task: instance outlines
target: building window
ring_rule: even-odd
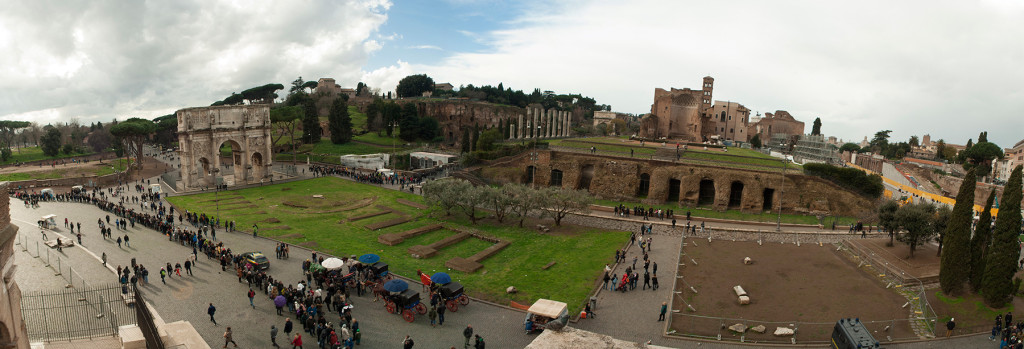
[[[561,187],[562,185],[562,171],[558,170],[553,170],[551,171],[550,182],[550,186],[557,187]]]
[[[734,129],[732,128],[731,127],[729,132],[731,133],[734,133]]]

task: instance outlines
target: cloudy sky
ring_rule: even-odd
[[[387,91],[406,75],[420,73],[454,85],[503,83],[507,87],[529,91],[535,88],[588,95],[620,112],[648,113],[655,87],[699,88],[702,76],[715,76],[715,99],[736,101],[760,113],[785,110],[809,124],[816,117],[823,118],[823,133],[857,141],[879,130],[891,129],[895,141],[926,133],[959,145],[987,130],[990,139],[1007,148],[1024,137],[1024,43],[1024,2],[1012,0],[823,2],[819,1],[503,1],[469,0],[137,1],[13,0],[0,13],[0,118],[49,122],[109,120],[113,118],[154,117],[185,107],[206,105],[247,88],[272,82],[286,85],[300,75],[307,80],[330,76],[348,88],[360,81]]]

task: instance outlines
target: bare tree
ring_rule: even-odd
[[[559,226],[562,219],[570,213],[584,213],[589,212],[589,205],[593,202],[593,198],[588,192],[580,190],[574,190],[559,188],[549,188],[543,189],[544,205],[543,210],[550,214],[555,221],[555,225]]]
[[[506,184],[503,189],[510,195],[511,199],[509,207],[509,213],[519,219],[518,227],[523,227],[524,220],[532,213],[542,208],[543,201],[539,191],[522,184]]]

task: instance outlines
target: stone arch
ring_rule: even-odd
[[[580,173],[580,177],[577,183],[576,190],[585,190],[589,191],[591,182],[594,176],[595,169],[593,164],[587,164],[582,167]]]
[[[182,164],[181,191],[193,190],[214,184],[217,176],[230,178],[225,185],[255,183],[269,176],[272,165],[272,156],[271,121],[269,115],[269,106],[265,104],[216,106],[183,109],[176,112],[178,123],[179,157]],[[231,147],[231,154],[226,160],[222,159],[219,148],[226,143]]]
[[[729,208],[738,208],[742,206],[743,192],[744,186],[743,182],[737,180],[732,182],[730,186],[730,191],[728,205]]]
[[[642,173],[639,177],[639,184],[637,190],[636,197],[645,197],[649,194],[650,190],[650,174],[646,173]]]
[[[714,180],[706,178],[700,180],[698,194],[697,206],[711,205],[715,205],[715,199],[716,193]]]

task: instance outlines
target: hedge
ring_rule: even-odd
[[[873,198],[877,198],[882,195],[884,188],[882,184],[882,179],[879,175],[873,174],[869,175],[865,172],[859,169],[838,167],[825,164],[811,163],[803,165],[804,173],[808,175],[815,176],[828,180],[840,186],[854,191],[866,196]]]

